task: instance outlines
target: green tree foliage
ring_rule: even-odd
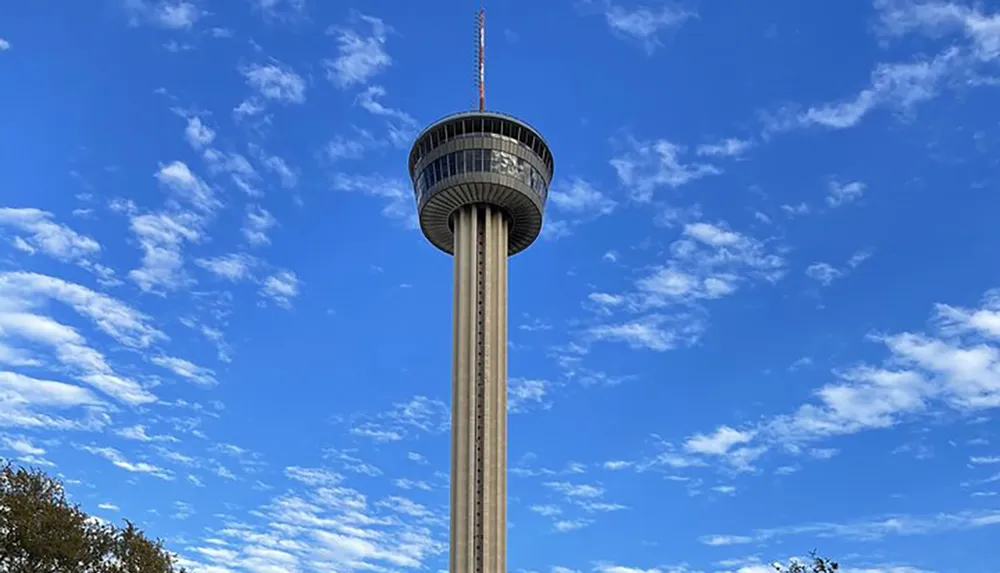
[[[126,521],[124,527],[101,523],[67,501],[62,484],[40,471],[14,467],[5,463],[0,471],[0,572],[7,573],[184,573],[182,568],[176,567],[172,555],[165,550],[160,541],[151,541],[130,522]]]
[[[804,561],[793,560],[786,565],[782,564],[774,564],[773,567],[780,573],[833,573],[839,570],[839,564],[827,558],[818,556],[816,552],[812,551],[808,560]]]

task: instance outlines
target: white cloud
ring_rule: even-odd
[[[129,472],[149,474],[164,480],[172,480],[173,476],[172,472],[146,462],[134,462],[130,461],[119,451],[110,447],[100,447],[89,445],[77,446],[82,450],[106,459],[116,466]]]
[[[568,497],[581,498],[597,498],[602,496],[605,490],[602,486],[587,484],[576,484],[568,482],[545,482],[544,485]]]
[[[708,176],[721,174],[721,170],[709,164],[691,163],[684,164],[681,157],[686,148],[666,140],[640,141],[628,136],[623,145],[626,149],[622,154],[614,158],[610,162],[622,184],[628,188],[635,200],[644,202],[651,200],[655,191],[660,187],[676,188]]]
[[[81,261],[100,252],[102,246],[91,238],[81,235],[64,225],[53,222],[51,213],[31,208],[0,208],[0,227],[7,227],[24,234],[15,236],[13,240],[14,247],[30,254],[40,252],[62,261]]]
[[[862,249],[853,254],[848,261],[848,267],[855,268],[859,266],[867,260],[874,254],[872,249]]]
[[[422,433],[438,434],[450,429],[450,408],[442,402],[422,396],[416,396],[407,401],[395,403],[389,411],[378,414],[374,419],[370,419],[354,426],[350,430],[351,434],[368,438],[380,442],[398,441]]]
[[[325,458],[339,461],[344,469],[351,472],[375,477],[383,475],[383,471],[378,467],[359,458],[348,451],[330,449],[325,452]]]
[[[97,505],[98,509],[109,511],[119,511],[120,507],[114,504],[105,502]]]
[[[737,430],[723,425],[712,434],[698,434],[690,438],[685,442],[684,447],[688,452],[707,455],[724,456],[734,447],[750,442],[754,436],[754,432]]]
[[[168,435],[152,435],[148,434],[145,426],[137,424],[132,426],[127,427],[116,430],[115,433],[119,436],[126,439],[143,442],[175,442],[180,441],[176,438]]]
[[[389,442],[403,440],[404,434],[398,430],[379,427],[371,423],[367,423],[351,428],[350,433],[357,436],[371,439],[377,442]]]
[[[145,292],[155,292],[159,289],[166,290],[174,290],[189,285],[192,281],[185,272],[182,251],[184,242],[198,242],[202,237],[201,227],[204,220],[193,212],[178,211],[136,215],[131,217],[130,226],[133,233],[138,237],[143,253],[142,263],[140,267],[129,272],[129,276]]]
[[[415,480],[404,478],[401,478],[394,480],[393,484],[402,489],[408,490],[419,489],[417,490],[429,491],[433,489],[431,485],[424,481],[420,480]]]
[[[259,293],[285,309],[291,307],[291,299],[294,299],[299,294],[300,282],[294,272],[285,270],[267,277],[264,281]]]
[[[255,97],[251,97],[241,102],[238,106],[233,109],[233,113],[237,120],[258,115],[264,111],[265,107],[262,101]]]
[[[4,436],[2,440],[4,447],[7,449],[23,455],[40,456],[44,455],[47,451],[42,448],[34,446],[29,440],[23,437],[18,437]]]
[[[654,568],[648,569],[642,569],[606,563],[597,563],[595,571],[598,573],[672,573],[670,572]],[[737,573],[746,573],[741,571]],[[684,572],[676,572],[680,573]]]
[[[0,38],[0,52],[6,51],[11,49],[11,45],[9,41],[3,38]]]
[[[626,302],[626,298],[622,295],[618,295],[606,293],[595,292],[588,295],[589,300],[603,307],[607,307],[620,306]]]
[[[265,65],[256,63],[245,67],[241,71],[250,87],[256,89],[263,98],[288,104],[301,104],[305,102],[305,94],[306,84],[303,78],[285,65],[274,63]]]
[[[843,278],[848,275],[851,271],[859,266],[872,256],[872,250],[861,250],[854,253],[848,260],[845,268],[839,269],[828,263],[822,262],[813,263],[805,269],[806,276],[818,282],[824,286],[828,286],[836,280]]]
[[[584,528],[592,524],[595,521],[588,519],[574,519],[572,520],[564,520],[556,521],[553,525],[554,530],[558,532],[568,532]]]
[[[549,192],[548,197],[549,204],[570,215],[597,216],[609,214],[614,210],[616,203],[589,183],[579,178],[574,178],[557,185]]]
[[[203,386],[213,386],[218,382],[215,378],[214,372],[210,369],[198,366],[187,360],[181,358],[169,356],[156,356],[151,358],[151,362],[168,370],[181,377]]]
[[[640,6],[630,9],[614,4],[609,0],[604,2],[604,15],[607,23],[614,33],[622,35],[641,44],[646,51],[651,54],[661,43],[659,37],[662,32],[679,28],[685,21],[696,16],[694,13],[665,4],[655,7]]]
[[[727,535],[710,535],[708,536],[704,536],[699,540],[704,544],[712,546],[723,546],[745,544],[753,542],[753,538],[747,536]]]
[[[738,461],[747,464],[776,444],[791,452],[820,452],[801,448],[806,444],[831,437],[852,434],[867,430],[890,428],[905,420],[941,407],[969,413],[1000,407],[1000,352],[986,322],[973,326],[971,318],[1000,307],[996,291],[990,291],[985,296],[982,308],[969,310],[937,305],[933,324],[940,330],[937,335],[922,333],[875,334],[868,337],[886,348],[888,356],[882,365],[860,364],[834,372],[837,379],[818,388],[814,393],[816,400],[802,405],[792,413],[773,417],[755,425],[753,442],[745,447]],[[726,455],[731,463],[734,456]]]
[[[801,111],[786,108],[775,114],[764,114],[766,129],[773,132],[816,126],[837,130],[849,128],[859,124],[870,112],[882,106],[908,114],[917,104],[930,100],[936,96],[942,83],[963,66],[962,55],[958,48],[952,48],[932,58],[902,63],[880,64],[872,71],[869,85],[853,97],[841,101],[814,106]]]
[[[254,512],[263,518],[260,526],[232,522],[214,532],[199,545],[191,544],[191,554],[227,571],[232,568],[263,573],[300,571],[299,564],[309,564],[332,570],[424,569],[426,560],[444,551],[445,545],[436,540],[428,525],[439,527],[444,520],[440,513],[401,496],[392,495],[371,504],[367,496],[340,483],[332,484],[323,479],[311,483],[305,492],[288,492],[274,498]],[[199,563],[186,558],[180,563],[194,572],[206,572]]]
[[[235,186],[248,196],[255,197],[263,194],[255,185],[260,177],[256,170],[245,156],[234,152],[223,152],[214,148],[208,148],[203,151],[202,156],[213,175],[224,173],[229,175],[232,182]]]
[[[793,372],[812,365],[814,360],[807,356],[803,356],[791,363],[788,368],[788,371]]]
[[[891,515],[843,523],[831,522],[818,522],[758,530],[749,535],[710,535],[699,538],[702,543],[710,545],[727,545],[753,543],[779,539],[785,537],[806,535],[868,541],[879,540],[892,535],[927,535],[949,531],[961,531],[996,525],[1000,525],[1000,511],[994,510],[985,511],[963,511],[947,513],[943,512],[927,516]]]
[[[790,217],[794,217],[808,214],[812,211],[806,203],[802,202],[795,205],[784,204],[780,206],[780,209]]]
[[[338,57],[324,61],[328,78],[340,88],[347,88],[359,84],[365,84],[372,77],[391,65],[392,59],[385,50],[385,44],[390,30],[380,19],[362,14],[356,14],[356,19],[370,27],[370,34],[344,28],[331,28],[328,32],[336,37],[338,45]]]
[[[544,408],[547,406],[545,399],[550,384],[544,380],[518,379],[512,379],[508,387],[508,408],[511,413],[517,413],[526,411],[534,406]]]
[[[141,22],[146,22],[156,26],[170,30],[188,30],[193,27],[203,14],[193,3],[181,0],[124,0],[124,5],[130,20],[130,25],[136,26]]]
[[[557,506],[549,504],[550,505],[534,505],[529,507],[529,510],[545,517],[551,517],[559,515],[562,513],[562,510]]]
[[[330,161],[337,161],[343,159],[356,159],[360,158],[368,147],[375,143],[367,138],[359,138],[351,139],[347,138],[342,135],[336,135],[324,146],[323,151],[324,157]]]
[[[880,14],[883,32],[889,36],[901,36],[914,31],[921,31],[932,36],[958,32],[971,42],[972,51],[976,58],[982,61],[996,60],[1000,55],[1000,15],[983,13],[979,6],[969,6],[954,2],[898,0],[877,0],[873,3]]]
[[[203,212],[211,212],[222,205],[209,185],[191,171],[185,163],[180,161],[175,161],[166,165],[162,165],[156,176],[157,181],[173,194],[175,199],[189,203]]]
[[[180,1],[176,2],[170,1],[166,1],[159,4],[155,12],[155,16],[158,22],[164,27],[172,29],[184,29],[192,27],[199,17],[200,13],[192,3]]]
[[[11,427],[58,429],[95,429],[104,425],[104,419],[101,413],[106,404],[87,389],[61,382],[38,379],[11,372],[0,372],[0,426]],[[71,420],[42,412],[49,409],[56,410],[83,410],[85,418],[81,420]]]
[[[729,295],[737,291],[741,283],[752,281],[775,282],[784,276],[786,262],[780,255],[769,252],[765,244],[751,237],[729,229],[724,223],[714,224],[698,222],[685,225],[682,237],[669,246],[672,258],[666,265],[655,269],[652,273],[638,280],[636,284],[642,297],[641,304],[647,307],[660,307],[675,303],[715,299]]]
[[[214,141],[216,134],[214,130],[202,123],[201,119],[196,116],[188,117],[185,133],[185,138],[192,147],[197,150],[209,145]]]
[[[216,347],[217,353],[217,357],[220,361],[228,363],[232,361],[232,349],[225,339],[223,332],[216,328],[209,326],[189,317],[183,317],[178,320],[184,325],[199,332]]]
[[[258,205],[251,205],[247,207],[245,220],[241,231],[247,242],[252,246],[260,246],[270,244],[271,241],[267,233],[269,230],[277,225],[277,221],[271,213]]]
[[[552,240],[563,238],[572,235],[573,226],[571,222],[566,220],[553,220],[550,215],[546,214],[546,219],[543,225],[541,235],[543,239]]]
[[[385,118],[390,141],[397,147],[406,147],[410,145],[418,130],[418,124],[415,119],[405,112],[401,110],[385,106],[378,100],[386,96],[386,91],[382,86],[373,85],[368,87],[357,96],[356,103],[371,114]]]
[[[277,174],[282,186],[286,188],[294,188],[298,182],[298,174],[281,157],[275,156],[266,156],[262,160],[265,167]]]
[[[170,517],[174,519],[182,520],[191,517],[195,512],[193,507],[188,503],[180,501],[174,501],[174,513]]]
[[[855,201],[861,198],[864,194],[867,188],[865,183],[857,181],[846,183],[842,183],[832,180],[829,184],[829,191],[826,200],[828,205],[832,207],[838,207]]]
[[[381,212],[384,216],[402,221],[407,228],[414,229],[418,228],[418,224],[414,198],[409,186],[404,180],[393,178],[387,178],[380,175],[362,176],[337,173],[333,175],[332,186],[333,190],[359,192],[382,199],[386,203]]]
[[[819,282],[824,286],[828,286],[835,280],[841,277],[843,273],[828,263],[821,262],[812,264],[806,268],[805,273],[808,277]]]
[[[252,275],[252,269],[257,266],[259,262],[257,258],[245,253],[230,253],[232,254],[222,255],[217,257],[197,259],[195,263],[219,277],[235,282],[250,278]]]
[[[293,20],[299,18],[305,13],[306,7],[306,0],[253,0],[254,4],[262,13],[267,18],[279,20]]]
[[[67,305],[78,313],[87,317],[102,331],[123,345],[132,348],[145,348],[156,342],[169,339],[164,333],[153,326],[149,317],[117,299],[64,280],[35,273],[19,272],[0,273],[0,309],[16,309],[28,311],[42,307],[50,299]]]
[[[969,309],[943,304],[935,304],[935,321],[945,334],[974,333],[995,340],[1000,340],[1000,290],[987,291],[980,309]]]
[[[657,314],[651,314],[638,319],[620,323],[595,325],[587,330],[588,336],[596,340],[617,341],[624,342],[634,348],[643,348],[656,351],[664,351],[674,349],[680,344],[690,342],[696,339],[702,328],[698,323],[679,324],[675,327],[669,317]]]
[[[136,382],[117,374],[106,361],[103,355],[86,344],[86,340],[74,328],[64,325],[44,316],[23,312],[11,312],[0,308],[0,338],[8,340],[20,340],[29,344],[42,346],[50,348],[58,362],[74,374],[77,379],[123,402],[131,404],[140,404],[155,401],[155,397]]]
[[[717,142],[708,144],[702,144],[696,147],[696,154],[704,156],[734,157],[738,157],[742,155],[753,146],[753,142],[748,140],[743,140],[735,138],[727,138]]]

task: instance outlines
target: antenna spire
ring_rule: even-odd
[[[481,3],[481,7],[477,13],[476,19],[477,41],[478,45],[477,56],[477,83],[479,99],[479,109],[482,113],[485,109],[485,11]]]

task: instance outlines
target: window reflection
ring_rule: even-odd
[[[422,201],[427,190],[442,179],[467,172],[491,172],[509,176],[519,180],[535,191],[544,202],[546,196],[545,179],[530,163],[521,158],[507,152],[496,150],[473,149],[459,151],[440,157],[426,167],[416,180],[416,193],[418,202]]]

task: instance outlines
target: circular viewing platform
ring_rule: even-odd
[[[415,194],[421,229],[431,243],[451,255],[454,251],[451,215],[463,205],[482,203],[498,206],[510,220],[508,251],[510,255],[520,252],[532,243],[540,233],[547,194],[554,167],[551,151],[539,133],[526,123],[508,115],[492,112],[471,111],[449,115],[433,123],[417,137],[409,155],[408,168]]]

